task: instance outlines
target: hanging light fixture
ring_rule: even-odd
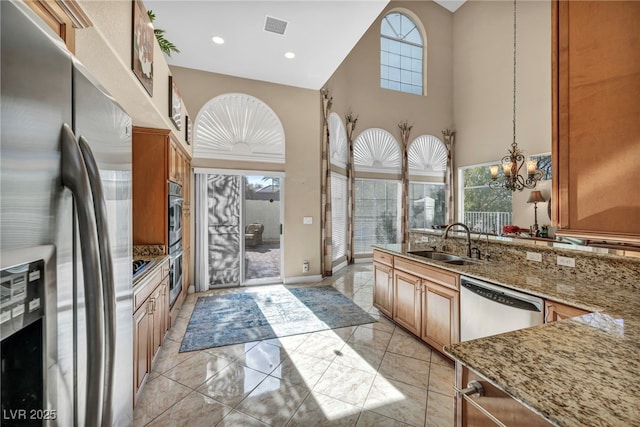
[[[502,175],[499,176],[500,165],[492,165],[489,167],[491,176],[489,187],[493,189],[500,188],[504,188],[514,191],[521,191],[525,188],[531,189],[535,188],[537,183],[543,176],[542,171],[538,169],[536,160],[531,160],[525,161],[525,157],[523,153],[516,143],[516,27],[516,0],[513,1],[513,20],[514,24],[513,47],[513,141],[507,155],[502,158]],[[521,174],[521,170],[526,165],[526,175]]]

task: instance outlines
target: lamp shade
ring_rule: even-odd
[[[527,201],[527,203],[533,203],[544,202],[546,201],[544,197],[542,195],[540,191],[536,190],[531,192],[529,197]]]

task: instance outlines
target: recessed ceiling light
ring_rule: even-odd
[[[292,59],[296,57],[295,53],[291,52],[287,52],[283,55],[288,59]]]
[[[213,35],[212,40],[215,44],[222,44],[224,43],[224,39],[222,37],[218,36],[214,36]]]

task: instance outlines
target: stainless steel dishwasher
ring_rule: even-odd
[[[542,324],[544,320],[544,315],[543,311],[544,303],[543,299],[473,278],[461,276],[460,301],[460,333],[461,341],[467,341]]]

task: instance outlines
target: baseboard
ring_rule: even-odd
[[[322,276],[320,275],[313,275],[311,276],[302,276],[286,277],[284,280],[284,284],[306,283],[313,282],[318,282],[322,280]]]
[[[342,269],[346,267],[348,264],[348,262],[346,260],[342,262],[334,266],[333,265],[332,272],[334,274],[338,272]]]
[[[354,261],[355,264],[361,264],[374,262],[372,257],[368,257],[366,258],[355,258]]]

